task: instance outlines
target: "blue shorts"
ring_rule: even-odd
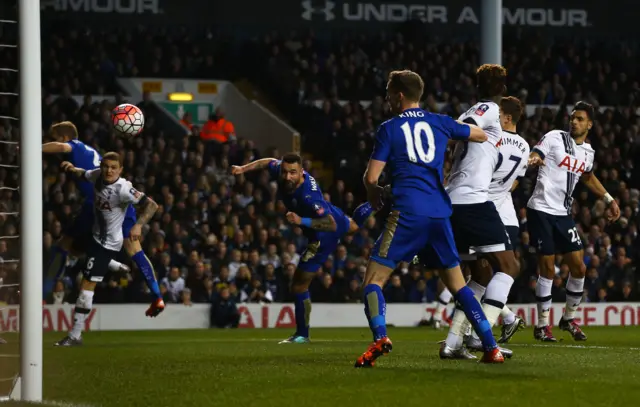
[[[530,236],[531,245],[536,247],[538,255],[548,255],[563,254],[583,250],[582,241],[578,233],[575,222],[570,215],[560,216],[554,215],[528,208],[527,209],[527,225]]]
[[[337,230],[334,232],[314,232],[314,236],[310,240],[305,251],[301,256],[300,262],[297,267],[304,272],[315,272],[320,269],[329,257],[336,249],[341,239],[349,230],[350,218],[342,213],[342,211],[334,211],[333,215],[337,225]]]
[[[94,219],[94,213],[93,202],[89,202],[85,201],[77,215],[73,219],[70,226],[65,230],[65,234],[74,239],[83,239],[90,235],[92,230]],[[137,221],[137,218],[135,209],[131,204],[127,208],[123,225],[123,235],[125,238],[129,238],[130,231]]]
[[[374,246],[371,259],[380,264],[394,269],[399,262],[411,262],[416,254],[422,253],[421,259],[434,268],[443,268],[448,269],[456,266],[460,263],[449,218],[433,218],[423,215],[417,215],[399,212],[394,210],[388,215],[385,227]]]

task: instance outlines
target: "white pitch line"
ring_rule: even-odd
[[[96,344],[96,346],[107,345],[119,345],[123,344],[132,345],[138,344],[145,345],[176,343],[232,343],[236,342],[253,343],[258,342],[273,343],[277,344],[282,339],[274,338],[180,338],[175,339],[136,341],[115,341],[103,342]],[[511,347],[550,348],[563,348],[593,350],[625,350],[640,351],[640,347],[619,347],[611,346],[589,345],[551,344],[521,344],[516,343],[504,345],[507,348]],[[311,344],[316,343],[367,343],[367,339],[311,339]],[[438,342],[417,340],[403,340],[396,342],[400,344],[407,343],[420,343],[426,345],[438,345]],[[86,343],[91,346],[91,340]]]
[[[636,347],[614,347],[610,346],[590,345],[564,345],[560,344],[556,345],[550,344],[507,344],[506,347],[516,347],[549,348],[569,348],[573,349],[596,350],[615,350],[617,349],[638,351],[640,348]]]

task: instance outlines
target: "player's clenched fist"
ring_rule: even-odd
[[[531,157],[530,157],[528,161],[528,166],[536,167],[545,165],[544,160],[539,156],[535,155]]]
[[[301,223],[301,217],[295,213],[293,212],[287,212],[286,215],[285,215],[288,222],[295,225],[300,225]]]
[[[67,161],[65,161],[61,163],[61,168],[65,171],[71,171],[75,168],[73,164]]]

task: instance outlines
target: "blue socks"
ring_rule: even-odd
[[[369,321],[369,325],[375,341],[376,341],[387,336],[386,321],[385,317],[386,313],[386,304],[382,290],[378,285],[370,284],[364,288],[364,293],[365,314]]]
[[[352,218],[356,223],[359,227],[362,227],[369,217],[373,214],[374,210],[369,202],[365,202],[357,207],[354,211]]]
[[[145,279],[146,283],[152,294],[155,299],[162,298],[157,280],[156,279],[153,267],[143,251],[138,251],[132,258],[142,273]]]
[[[307,338],[309,337],[309,322],[311,310],[311,303],[309,291],[305,291],[304,293],[295,294],[295,315],[296,329],[295,336],[301,336]]]
[[[497,345],[492,332],[491,325],[489,324],[480,304],[475,297],[473,291],[467,286],[465,286],[454,295],[454,299],[459,303],[478,336],[481,340],[485,351],[491,350],[497,347]]]

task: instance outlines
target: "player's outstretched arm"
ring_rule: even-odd
[[[141,226],[146,225],[154,216],[158,208],[158,204],[152,199],[145,195],[145,197],[140,203],[141,209],[141,213],[139,213],[137,222],[135,222]]]
[[[337,230],[337,223],[332,215],[327,215],[323,217],[317,218],[302,218],[294,212],[287,212],[286,217],[287,221],[292,224],[297,225],[305,226],[318,231],[330,231],[332,232]]]
[[[68,143],[56,142],[50,142],[42,145],[42,149],[43,153],[48,154],[69,153],[72,151],[72,147]]]
[[[488,137],[482,128],[474,124],[458,121],[458,123],[462,124],[469,127],[470,131],[468,141],[481,143],[487,141]]]
[[[73,164],[67,161],[65,161],[61,163],[61,167],[63,171],[70,173],[76,176],[81,178],[85,176],[86,172],[86,170],[80,168],[76,168]]]
[[[274,158],[265,158],[257,160],[242,166],[231,166],[231,172],[233,175],[237,175],[256,170],[265,169],[272,161],[278,161]]]
[[[607,192],[605,188],[598,179],[592,172],[585,172],[580,178],[583,184],[594,194],[599,198],[603,199],[609,207],[610,211],[607,216],[608,222],[613,222],[617,220],[620,216],[620,210],[618,205],[614,198]]]

